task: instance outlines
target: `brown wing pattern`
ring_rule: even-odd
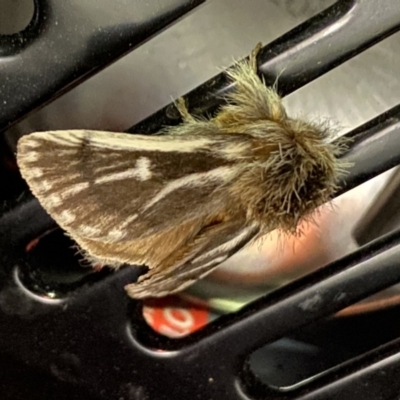
[[[140,283],[130,285],[126,288],[131,297],[160,296],[187,286],[199,277],[205,275],[255,236],[258,231],[256,226],[247,226],[244,210],[237,206],[224,188],[238,176],[240,169],[237,158],[232,156],[246,141],[234,135],[187,135],[178,137],[130,135],[91,131],[55,131],[31,134],[21,139],[18,145],[18,162],[22,173],[35,195],[49,213],[86,252],[89,258],[96,262],[108,263],[116,267],[124,263],[135,264],[144,264],[150,267],[150,272],[142,277]]]
[[[228,137],[180,137],[131,135],[92,131],[56,131],[35,133],[24,137],[18,142],[18,162],[23,176],[40,202],[53,218],[69,233],[88,239],[105,241],[109,243],[127,241],[155,234],[196,216],[209,214],[209,210],[222,202],[217,189],[232,180],[237,173],[233,160],[220,155],[230,145],[235,145],[236,140],[233,135]]]

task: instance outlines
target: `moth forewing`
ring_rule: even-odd
[[[164,296],[184,289],[210,273],[222,263],[252,240],[256,238],[259,231],[259,226],[255,223],[246,226],[239,221],[233,221],[222,228],[219,228],[212,233],[211,232],[203,242],[202,246],[198,246],[197,250],[193,249],[188,258],[179,260],[174,255],[167,268],[163,264],[163,274],[158,273],[156,270],[151,270],[148,274],[144,275],[139,278],[139,284],[136,283],[125,286],[129,295],[134,298],[140,298]],[[192,256],[195,254],[199,256]]]
[[[163,135],[151,136],[81,130],[36,132],[20,139],[17,151],[18,164],[33,193],[52,217],[82,248],[92,262],[118,267],[124,264],[146,264],[150,271],[126,288],[129,295],[135,298],[162,296],[183,289],[208,273],[251,240],[276,228],[288,232],[295,232],[299,221],[310,216],[315,208],[332,198],[342,166],[336,157],[343,149],[342,144],[329,143],[330,130],[302,120],[289,118],[277,93],[271,88],[266,88],[256,74],[254,58],[240,63],[228,74],[236,83],[235,89],[228,97],[228,103],[210,120],[192,118],[181,101],[177,106],[185,121],[181,125],[163,129]]]

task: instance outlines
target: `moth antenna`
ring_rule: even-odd
[[[260,41],[252,51],[249,58],[249,63],[255,73],[257,74],[258,70],[258,66],[257,59],[259,53],[262,48],[262,44]]]

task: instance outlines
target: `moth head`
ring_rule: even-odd
[[[337,157],[343,149],[341,142],[331,142],[332,134],[328,126],[314,124],[296,119],[287,119],[282,127],[284,131],[278,148],[272,152],[266,166],[265,177],[265,190],[266,190],[264,215],[269,216],[273,213],[276,226],[286,231],[295,232],[300,220],[310,217],[316,208],[329,201],[337,189],[337,182],[342,169]]]
[[[302,219],[312,219],[312,215],[315,209],[330,200],[337,189],[338,179],[343,170],[340,162],[337,157],[344,149],[343,143],[339,141],[331,142],[332,133],[328,126],[310,123],[300,120],[287,118],[279,124],[272,122],[265,124],[268,131],[267,138],[264,142],[264,147],[260,145],[263,140],[258,141],[257,160],[249,171],[244,174],[237,187],[249,208],[250,217],[259,221],[268,230],[279,228],[285,232],[297,233],[297,226]]]

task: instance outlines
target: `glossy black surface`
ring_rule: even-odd
[[[36,201],[28,199],[4,212],[0,219],[0,327],[0,348],[9,351],[19,360],[42,369],[60,381],[81,387],[100,399],[145,399],[168,400],[172,399],[237,400],[241,399],[362,400],[379,400],[396,399],[400,391],[400,339],[392,337],[389,342],[328,371],[324,374],[289,391],[282,391],[261,385],[250,373],[246,361],[253,350],[283,337],[290,336],[295,330],[328,317],[333,313],[369,295],[400,281],[400,231],[396,231],[364,246],[352,254],[332,264],[250,304],[238,312],[221,318],[186,339],[168,340],[153,333],[140,316],[141,303],[129,300],[122,287],[137,278],[139,270],[134,268],[124,269],[97,282],[87,282],[66,292],[62,297],[52,299],[26,287],[21,272],[26,262],[25,247],[30,240],[53,225]],[[400,26],[400,9],[396,0],[379,3],[359,0],[353,2],[343,1],[266,47],[261,56],[261,70],[269,81],[273,81],[275,75],[290,57],[291,67],[281,75],[283,92],[287,93],[315,78],[393,32]],[[349,174],[343,178],[343,192],[398,164],[400,160],[398,107],[396,107],[349,134],[355,138],[344,158],[353,163]],[[201,95],[211,89],[209,82],[189,95],[189,101],[196,110],[212,109],[217,104],[213,98]],[[166,121],[161,112],[133,129],[151,132]],[[98,54],[85,60],[88,70],[94,71],[97,67]],[[40,104],[44,101],[43,92],[38,90],[31,103]],[[221,93],[226,89],[217,77],[214,93]],[[10,75],[18,88],[20,74]],[[8,123],[19,117],[11,112],[7,118]],[[109,40],[102,36],[105,44]],[[102,48],[100,54],[107,52]]]
[[[24,31],[11,35],[0,35],[0,90],[1,94],[0,109],[0,131],[21,119],[31,111],[62,94],[137,46],[204,0],[126,0],[114,2],[112,7],[108,0],[88,1],[73,0],[67,1],[35,0],[35,10],[33,19]]]
[[[258,57],[260,74],[264,76],[266,83],[270,85],[274,84],[277,76],[279,76],[279,93],[284,96],[315,79],[400,29],[400,9],[395,1],[390,1],[383,3],[378,7],[368,1],[360,1],[342,0],[263,48]],[[194,90],[185,97],[190,112],[196,115],[200,115],[217,107],[223,101],[221,97],[231,89],[224,74],[220,74]],[[129,132],[146,133],[153,133],[158,131],[162,126],[176,124],[181,120],[172,103],[130,129]]]

